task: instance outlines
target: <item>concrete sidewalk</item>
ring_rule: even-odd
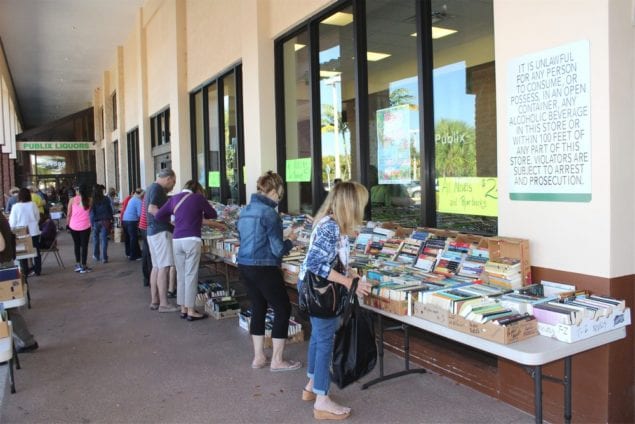
[[[81,275],[73,272],[74,263],[72,242],[69,233],[63,232],[57,237],[66,269],[59,268],[51,255],[43,266],[43,276],[30,278],[33,309],[22,311],[40,347],[37,351],[20,355],[22,369],[15,372],[17,394],[8,394],[7,365],[0,367],[0,381],[7,382],[2,403],[2,422],[9,423],[102,423],[295,423],[312,422],[312,404],[300,400],[306,369],[281,374],[251,369],[251,345],[249,335],[238,326],[237,319],[188,322],[179,318],[177,313],[161,314],[149,310],[149,290],[143,286],[139,262],[127,262],[121,243],[109,243],[109,264],[95,264],[89,259],[93,272]],[[332,394],[335,400],[353,408],[349,423],[532,423],[533,417],[508,405],[442,377],[428,373],[421,375],[412,375],[385,382],[361,392],[359,382],[343,390],[333,389]],[[287,357],[305,362],[307,342],[287,346]],[[399,370],[403,365],[402,360],[391,353],[386,353],[386,372]],[[365,381],[379,375],[376,369]]]

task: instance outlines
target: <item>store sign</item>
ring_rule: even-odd
[[[498,217],[498,198],[497,177],[447,177],[447,178],[437,178],[438,190],[437,207],[439,212],[446,213]]]
[[[17,142],[17,151],[40,151],[73,150],[73,151],[80,150],[94,150],[94,146],[93,142],[62,141],[46,142],[36,141],[38,142]]]
[[[290,159],[286,160],[286,182],[311,182],[312,162],[310,157],[308,158]]]
[[[211,188],[219,188],[220,186],[220,172],[218,171],[209,171],[208,174],[208,186]]]
[[[583,40],[517,58],[508,63],[507,75],[508,144],[509,190],[511,200],[589,202],[592,196],[591,185],[590,83],[589,60],[589,40]]]

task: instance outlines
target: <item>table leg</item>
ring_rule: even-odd
[[[572,386],[571,382],[572,372],[572,358],[573,357],[569,356],[564,359],[564,376],[563,380],[564,390],[564,417],[565,423],[569,424],[571,422],[572,414]]]
[[[424,373],[427,371],[422,368],[410,369],[409,362],[409,340],[408,325],[404,324],[392,327],[384,327],[381,313],[376,315],[378,315],[379,331],[379,336],[378,357],[380,368],[380,373],[379,377],[363,384],[361,388],[363,390],[380,382],[399,377],[404,375],[416,373]],[[404,350],[405,370],[393,373],[388,375],[384,375],[384,337],[383,335],[384,331],[390,331],[396,329],[401,329],[404,333]]]
[[[534,395],[535,417],[535,423],[542,423],[542,366],[538,365],[533,368],[534,390]]]
[[[10,375],[10,384],[11,392],[12,394],[16,393],[15,384],[14,374],[13,365],[13,358],[11,358],[8,362],[9,369]]]

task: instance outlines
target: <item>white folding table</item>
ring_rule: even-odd
[[[571,343],[562,342],[555,339],[543,336],[537,336],[511,344],[506,345],[494,342],[449,328],[445,326],[417,317],[397,315],[365,304],[362,307],[377,314],[379,322],[379,332],[380,342],[378,351],[380,366],[380,377],[363,385],[362,389],[385,380],[411,373],[422,373],[426,371],[422,368],[414,369],[409,369],[409,350],[408,325],[435,334],[511,361],[530,368],[534,384],[534,406],[535,422],[542,423],[542,366],[555,361],[564,360],[564,375],[562,380],[548,376],[544,377],[563,383],[564,389],[564,420],[569,424],[571,420],[572,364],[571,357],[577,354],[622,339],[626,337],[626,327],[619,328],[585,339]],[[382,316],[400,322],[404,333],[404,342],[405,370],[389,375],[383,375],[383,328]]]

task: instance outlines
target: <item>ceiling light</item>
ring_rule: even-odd
[[[327,78],[331,78],[342,74],[338,71],[334,71],[320,70],[320,77]]]
[[[453,34],[457,32],[457,30],[450,29],[433,26],[432,27],[432,39],[437,39]]]
[[[336,12],[336,13],[329,17],[321,21],[320,23],[329,25],[344,26],[350,24],[353,20],[353,15],[349,13],[340,12]]]
[[[432,27],[432,39],[438,39],[455,33],[459,31],[456,30],[450,29],[433,26]],[[410,34],[413,37],[417,37],[417,32]]]
[[[294,43],[294,47],[295,51],[297,51],[307,46],[303,44],[296,43],[295,45]]]
[[[374,62],[379,61],[391,56],[391,54],[372,52],[368,51],[367,54],[367,60],[370,61]]]

